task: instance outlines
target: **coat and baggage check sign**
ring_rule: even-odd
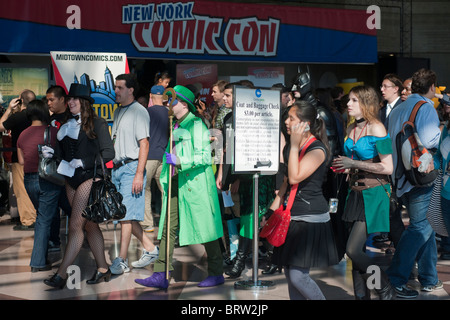
[[[280,148],[281,91],[278,89],[260,89],[237,87],[234,88],[234,108],[233,112],[234,128],[234,155],[233,172],[241,174],[250,173],[259,173],[263,175],[272,175],[278,172]]]
[[[237,281],[234,288],[250,289],[254,290],[266,289],[275,285],[272,281],[264,280],[258,280],[258,230],[259,226],[258,205],[259,202],[258,197],[259,192],[258,185],[259,175],[273,175],[278,172],[280,152],[280,142],[281,90],[277,89],[258,89],[244,88],[235,86],[233,91],[234,105],[233,113],[234,129],[234,144],[233,148],[234,162],[232,162],[233,172],[239,174],[253,174],[253,271],[252,280]]]

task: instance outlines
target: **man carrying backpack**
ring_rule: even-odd
[[[387,271],[390,280],[395,289],[398,298],[417,298],[418,292],[406,286],[416,260],[418,264],[418,280],[421,285],[421,290],[429,292],[443,287],[442,282],[438,279],[436,267],[437,259],[437,251],[435,239],[435,234],[426,217],[426,213],[429,205],[433,184],[425,186],[412,185],[406,178],[405,173],[397,174],[398,180],[396,184],[397,197],[401,197],[403,203],[406,207],[410,220],[409,225],[403,233],[400,239],[390,266]],[[393,147],[393,157],[394,169],[391,180],[396,181],[396,172],[401,161],[401,154],[397,153],[396,138],[404,124],[408,120],[413,109],[418,101],[425,101],[418,111],[414,122],[417,133],[424,147],[432,152],[438,147],[440,135],[439,119],[432,100],[435,96],[436,81],[436,75],[432,70],[420,69],[413,75],[412,86],[412,95],[405,101],[392,111],[389,117],[389,123],[388,132],[392,139]],[[430,172],[439,165],[431,161],[424,172]]]

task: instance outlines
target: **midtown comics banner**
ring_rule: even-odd
[[[0,53],[22,53],[47,54],[51,51],[124,52],[129,57],[169,59],[289,62],[327,62],[372,63],[377,62],[377,51],[376,30],[367,23],[372,17],[367,11],[275,5],[217,2],[213,1],[195,1],[87,0],[62,0],[49,2],[45,0],[0,1],[0,29],[4,30],[0,44]]]
[[[56,84],[61,86],[68,92],[72,83],[79,83],[90,87],[91,93],[91,97],[95,100],[93,107],[97,114],[109,122],[113,122],[113,114],[118,105],[115,101],[115,77],[124,73],[129,73],[129,68],[126,54],[122,53],[92,52],[84,52],[52,51],[51,56],[53,71]]]

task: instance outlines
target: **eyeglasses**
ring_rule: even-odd
[[[385,89],[392,87],[395,87],[395,85],[390,86],[386,85],[382,85],[381,87],[380,85],[380,90]]]

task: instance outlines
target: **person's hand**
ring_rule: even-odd
[[[81,167],[83,168],[83,163],[81,159],[72,159],[69,163],[70,166],[76,169],[76,168]]]
[[[216,182],[216,187],[220,190],[222,190],[222,172],[223,171],[219,170],[217,175]]]
[[[42,146],[41,149],[42,154],[44,158],[52,158],[54,154],[54,149],[48,146]]]
[[[180,164],[180,162],[177,156],[173,154],[166,152],[165,151],[166,163],[167,163],[171,165],[175,166],[179,164]]]
[[[202,100],[198,99],[198,105],[197,103],[196,108],[199,113],[199,114],[203,116],[206,109],[206,105],[205,104]]]
[[[339,156],[333,160],[332,166],[335,170],[335,172],[338,171],[343,171],[341,170],[349,169],[354,167],[354,160],[350,158],[343,156]]]
[[[11,100],[8,107],[13,111],[19,109],[20,109],[20,108],[22,104],[22,101],[19,96],[18,98],[15,98]]]
[[[290,128],[290,138],[291,146],[297,146],[299,149],[309,137],[309,124],[306,122],[301,122],[296,125]]]
[[[136,174],[133,180],[132,187],[132,194],[140,194],[143,190],[143,175],[141,174]]]
[[[267,222],[268,221],[270,217],[274,212],[272,209],[268,209],[266,213],[266,214],[263,215],[261,219],[260,226],[260,227],[264,227]]]
[[[231,184],[230,189],[230,190],[232,194],[236,194],[238,192],[240,184],[240,180],[238,179],[236,180]]]
[[[435,166],[434,168],[434,163],[435,162],[431,161],[428,166],[425,172],[425,173],[429,173],[434,170]]]
[[[268,220],[264,217],[266,216],[262,216],[260,223],[260,226],[261,228],[264,227],[267,221]]]

